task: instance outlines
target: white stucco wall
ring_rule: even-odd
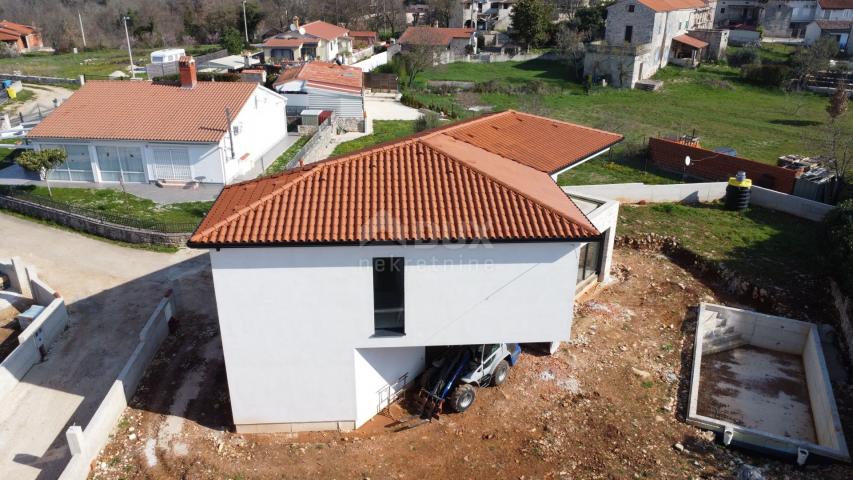
[[[387,406],[390,396],[401,393],[406,386],[400,379],[405,375],[404,379],[406,384],[411,383],[424,368],[425,356],[425,347],[400,347],[396,348],[378,348],[356,349],[354,353],[355,388],[356,394],[356,415],[355,424],[357,428],[370,419]]]
[[[577,242],[535,243],[422,247],[408,246],[245,248],[224,249],[210,252],[234,422],[239,425],[363,420],[370,408],[356,400],[375,393],[377,382],[370,380],[356,393],[355,349],[379,349],[436,345],[514,342],[548,342],[570,338],[577,263]],[[374,337],[372,279],[372,257],[405,257],[405,336]],[[393,352],[367,356],[379,359],[374,373],[359,368],[359,377],[395,376],[400,371],[395,367],[386,373],[386,364],[417,365],[419,356],[403,349],[398,355],[406,360],[398,363]]]
[[[270,149],[282,141],[287,135],[286,103],[287,99],[279,94],[259,85],[253,94],[234,119],[232,125],[239,127],[239,133],[234,136],[234,152],[236,158],[232,159],[230,149],[225,150],[225,169],[228,183],[232,182],[236,177],[247,173],[260,163]],[[263,163],[268,167],[276,158],[264,158]],[[230,139],[227,134],[223,139],[223,147],[228,147]]]

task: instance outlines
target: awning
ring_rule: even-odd
[[[674,37],[673,40],[693,48],[698,49],[706,48],[709,44],[708,43],[685,34]]]

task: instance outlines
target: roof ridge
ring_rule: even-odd
[[[491,174],[475,166],[458,159],[444,150],[437,146],[426,144],[418,139],[418,142],[440,153],[445,157],[452,160],[457,163],[465,166],[470,170],[475,171],[494,182],[510,190],[516,194],[528,200],[542,208],[556,214],[564,220],[585,230],[588,229],[584,226],[579,224],[560,211],[519,190],[517,187],[510,185]],[[497,154],[490,153],[508,161],[512,161],[533,171],[544,175],[548,175],[533,168]],[[585,218],[589,221],[585,214]],[[471,146],[478,148],[474,145]]]

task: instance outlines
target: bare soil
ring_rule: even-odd
[[[577,303],[572,340],[551,357],[529,345],[502,387],[479,389],[476,402],[465,414],[444,414],[439,420],[408,429],[395,422],[407,413],[397,405],[355,432],[252,435],[231,433],[226,377],[214,314],[205,313],[180,320],[144,379],[142,387],[121,421],[115,436],[96,463],[92,478],[198,479],[215,478],[249,479],[356,478],[496,478],[507,479],[554,478],[611,479],[646,478],[733,478],[742,462],[758,466],[768,478],[808,479],[850,479],[853,468],[841,464],[795,468],[789,460],[779,460],[719,446],[709,434],[684,423],[697,303],[705,301],[735,304],[731,299],[715,295],[713,284],[697,278],[660,254],[622,249],[615,253],[614,281],[591,292]],[[850,389],[835,387],[845,425],[852,425]],[[198,296],[211,295],[209,281],[198,283]]]

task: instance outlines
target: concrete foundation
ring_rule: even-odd
[[[308,422],[286,423],[252,424],[238,424],[234,426],[237,433],[245,433],[249,434],[264,433],[293,433],[315,431],[334,431],[347,432],[355,429],[355,421],[331,421],[327,422]]]
[[[794,456],[801,465],[812,455],[849,462],[850,458],[824,360],[817,328],[814,324],[711,304],[701,304],[698,317],[687,423],[721,433],[725,445],[734,444],[773,453]]]

